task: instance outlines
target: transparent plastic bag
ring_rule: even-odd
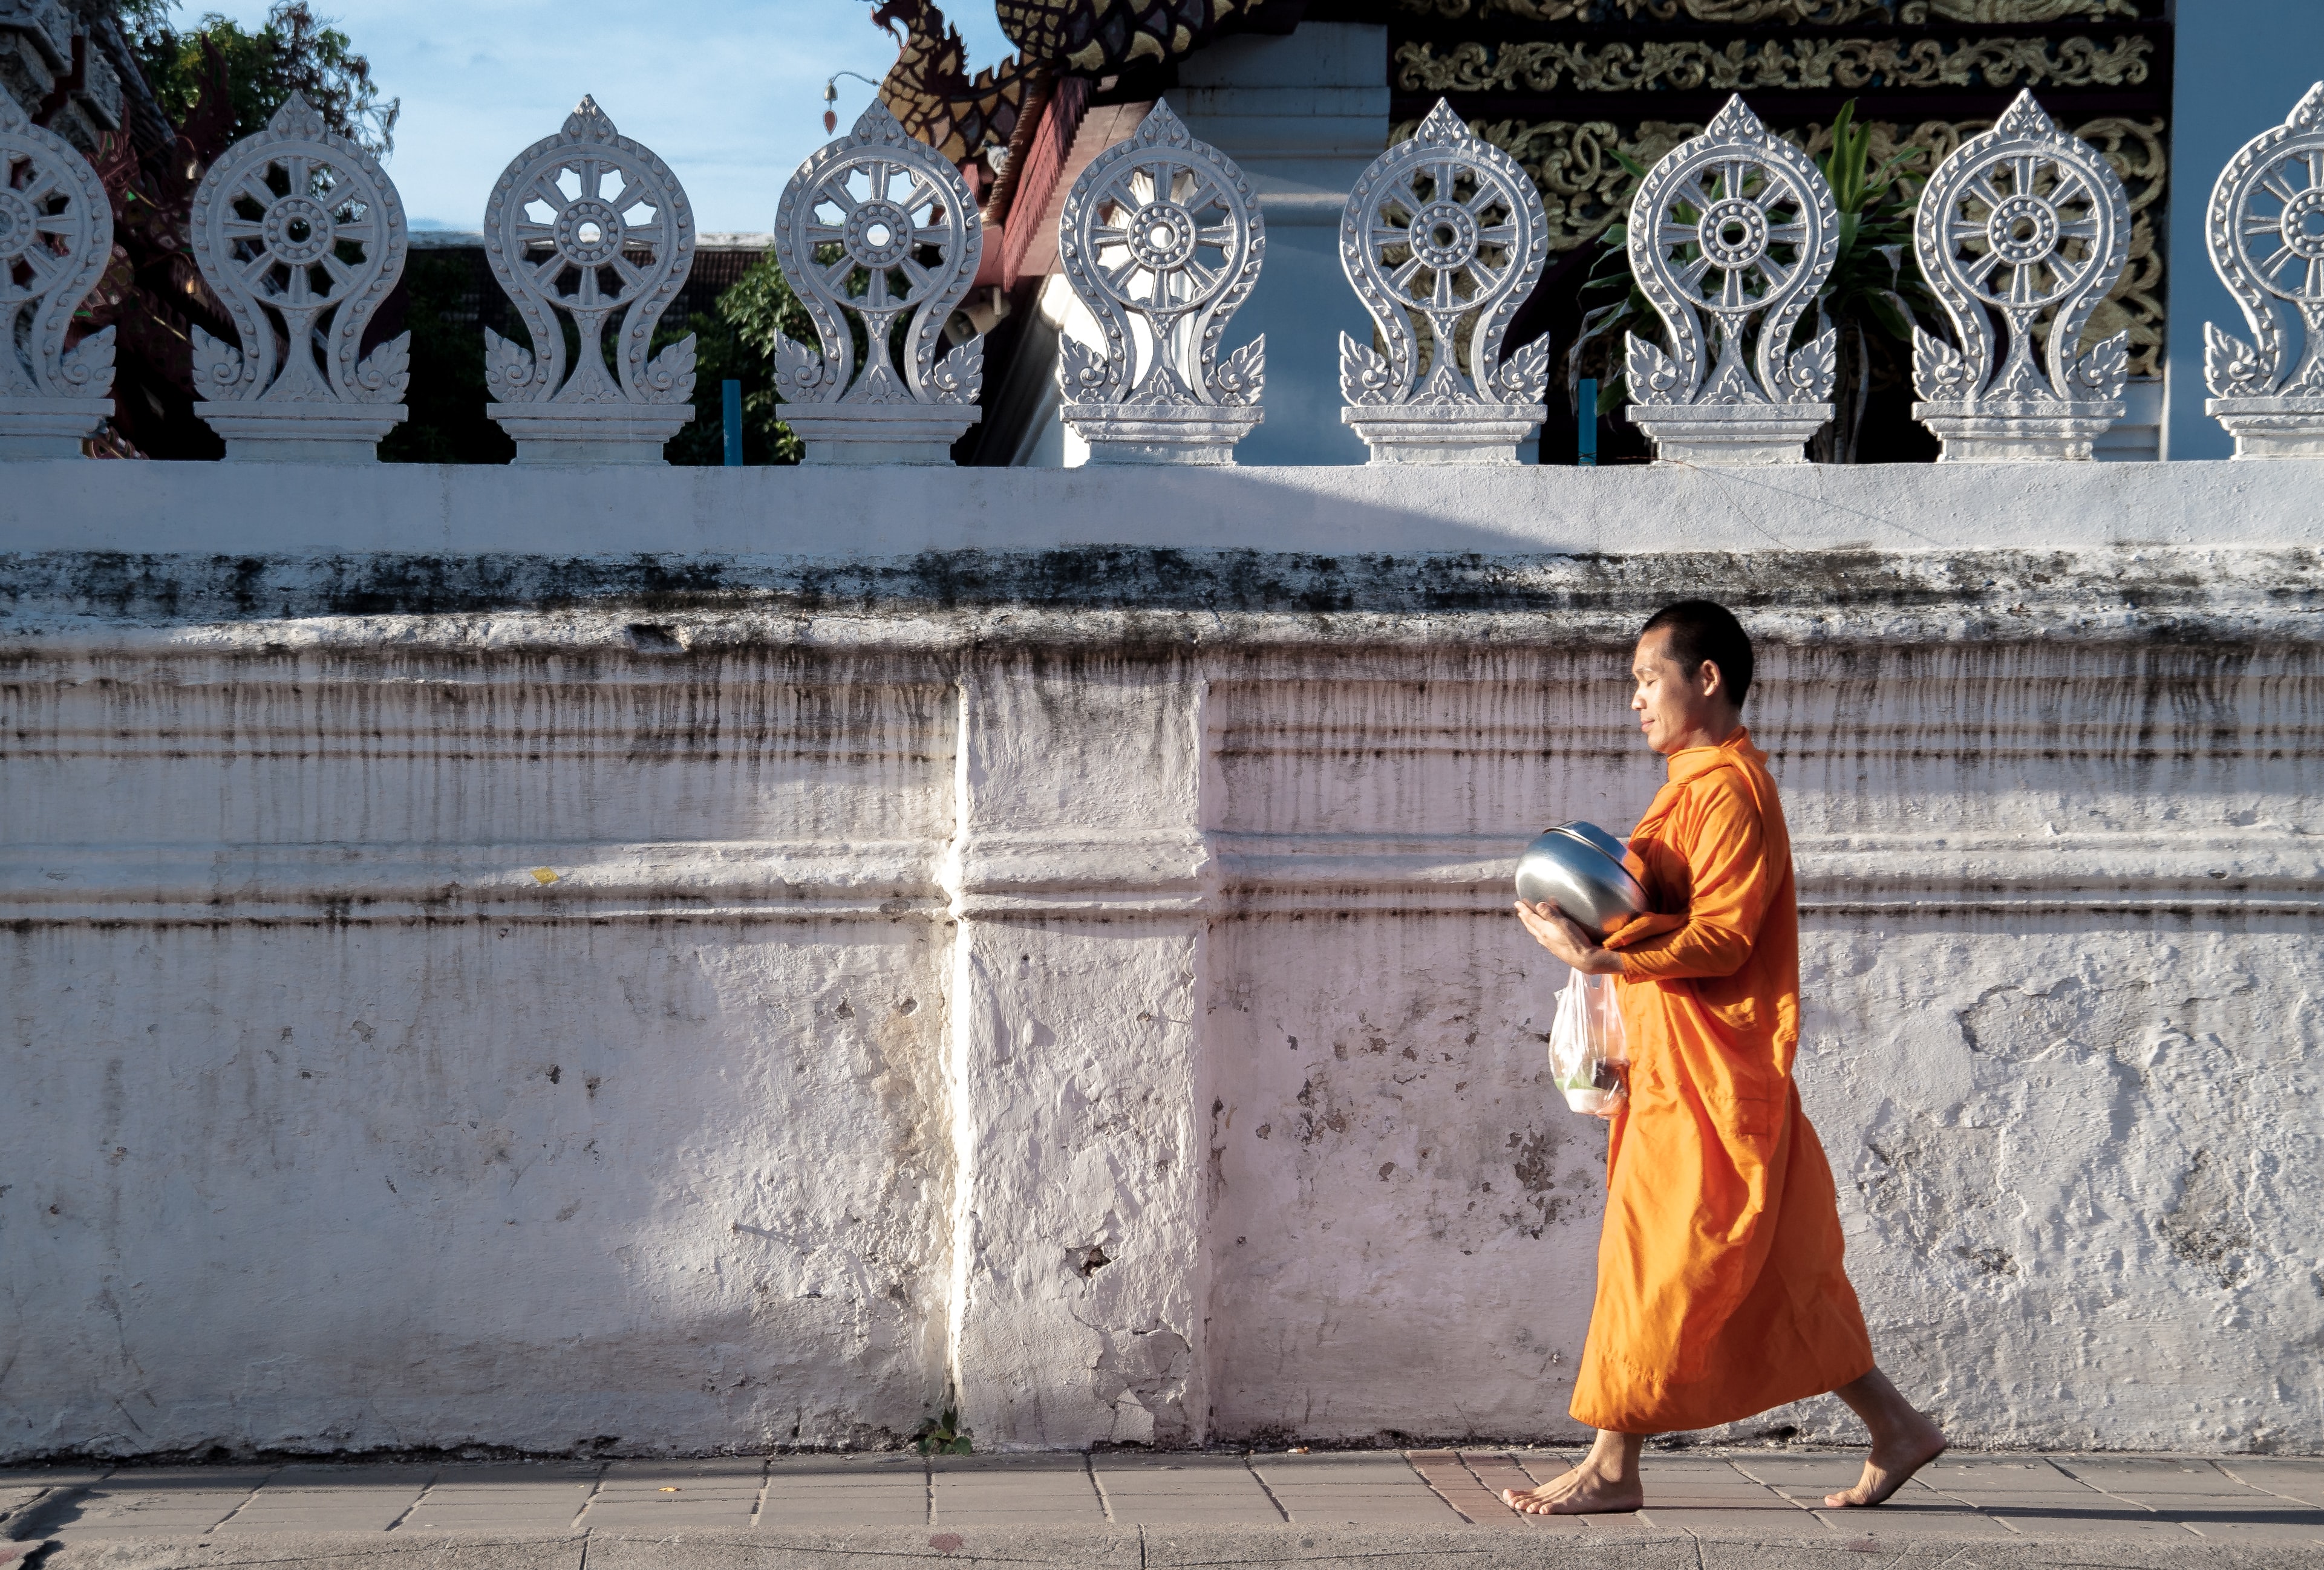
[[[1628,1042],[1613,980],[1573,971],[1561,993],[1548,1045],[1553,1075],[1571,1110],[1599,1116],[1609,1113],[1627,1094]]]

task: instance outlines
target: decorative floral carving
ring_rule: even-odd
[[[2098,151],[2058,128],[2025,92],[1988,133],[1967,141],[1940,165],[1923,193],[1915,221],[1915,247],[1923,273],[1955,328],[1959,347],[1914,329],[1914,378],[1923,402],[1914,409],[1943,438],[1947,457],[2089,457],[2091,440],[2124,414],[2120,398],[2127,369],[2127,335],[2119,333],[2078,355],[2084,326],[2119,276],[2127,260],[2131,227],[2127,192]],[[1997,357],[1994,317],[2000,319],[2002,353]]]
[[[1451,18],[1506,14],[1526,20],[1601,22],[1685,19],[1692,22],[1729,24],[1784,23],[1832,26],[1864,22],[1916,24],[1943,22],[2006,24],[2043,23],[2138,14],[2134,0],[1398,0],[1406,13]]]
[[[1592,43],[1571,41],[1436,44],[1425,41],[1406,41],[1397,52],[1399,91],[1485,92],[1813,89],[1860,90],[1870,87],[2134,87],[2147,80],[2153,41],[2132,34],[2106,46],[2089,39],[1987,39],[1947,45],[1931,39],[1733,41],[1721,44],[1693,41]]]
[[[1425,455],[1426,461],[1516,461],[1514,449],[1537,427],[1547,376],[1548,341],[1537,338],[1502,362],[1501,345],[1511,319],[1538,279],[1549,253],[1541,204],[1529,177],[1513,158],[1473,136],[1442,99],[1411,139],[1388,149],[1358,178],[1343,209],[1340,232],[1341,264],[1372,319],[1387,353],[1341,335],[1343,417],[1372,446],[1377,463]],[[1425,324],[1431,362],[1425,381],[1416,386],[1421,338],[1415,323]],[[1465,375],[1458,362],[1462,324],[1468,323]]]
[[[1662,455],[1703,462],[1803,462],[1804,442],[1830,418],[1835,349],[1831,328],[1794,351],[1791,337],[1838,256],[1838,216],[1830,188],[1806,154],[1766,129],[1739,97],[1731,98],[1703,133],[1672,151],[1649,171],[1632,201],[1627,229],[1631,273],[1668,330],[1669,352],[1632,334],[1626,351],[1631,419],[1657,440]]]
[[[1219,462],[1259,419],[1264,338],[1255,338],[1220,365],[1216,362],[1224,328],[1257,282],[1264,254],[1264,226],[1255,196],[1239,167],[1216,150],[1194,138],[1165,103],[1157,102],[1133,135],[1102,152],[1082,172],[1065,198],[1059,225],[1059,255],[1069,287],[1097,322],[1104,342],[1097,350],[1069,340],[1059,366],[1065,418],[1093,445],[1093,461]],[[1136,450],[1102,453],[1106,443]]]
[[[532,144],[509,164],[492,190],[484,220],[486,257],[495,278],[513,302],[535,348],[529,350],[485,328],[487,385],[501,404],[604,407],[626,414],[630,405],[684,405],[692,393],[695,341],[692,335],[651,354],[655,327],[689,274],[696,239],[689,206],[678,179],[658,156],[619,132],[592,98],[585,96],[558,133]],[[609,322],[615,323],[615,378],[608,376],[603,347]],[[559,311],[573,318],[577,347],[569,363]]]
[[[1472,135],[1514,158],[1531,178],[1543,200],[1546,246],[1554,252],[1572,251],[1588,243],[1620,216],[1633,179],[1612,154],[1617,150],[1646,165],[1702,128],[1689,123],[1647,122],[1629,132],[1608,122],[1475,122],[1468,127]],[[1391,145],[1416,134],[1419,120],[1398,123],[1390,132]]]
[[[1607,122],[1472,122],[1471,133],[1519,160],[1543,195],[1552,252],[1572,251],[1592,241],[1618,218],[1632,179],[1610,154],[1615,148],[1647,165],[1702,127],[1652,120],[1629,130]],[[2158,377],[2164,335],[2164,305],[2159,290],[2164,265],[2153,235],[2154,210],[2165,193],[2168,169],[2163,121],[2108,117],[2077,126],[2075,135],[2098,148],[2129,190],[2132,224],[2127,266],[2114,289],[2094,314],[2086,332],[2128,334],[2130,375]],[[1986,122],[1927,121],[1908,128],[1886,122],[1867,123],[1874,164],[1885,163],[1904,147],[1921,150],[1904,168],[1924,176],[1965,140],[1990,129]],[[1813,123],[1781,133],[1814,157],[1829,148],[1830,128]],[[1407,120],[1391,131],[1391,141],[1410,136],[1419,122]]]
[[[2214,268],[2240,308],[2254,338],[2248,343],[2206,322],[2206,378],[2213,398],[2206,408],[2237,436],[2238,455],[2324,457],[2324,82],[2317,83],[2284,120],[2246,143],[2220,173],[2207,210],[2206,240]],[[2286,338],[2285,315],[2298,318],[2301,339],[2296,359]]]
[[[193,197],[191,246],[205,278],[233,315],[240,344],[222,344],[196,326],[195,381],[201,397],[213,401],[392,402],[404,392],[403,379],[386,372],[389,361],[408,353],[408,333],[357,359],[363,331],[400,276],[407,243],[404,216],[394,186],[369,151],[328,129],[320,115],[295,92],[262,131],[235,144],[213,164]]]
[[[5,86],[0,86],[0,456],[69,456],[113,409],[114,329],[109,326],[66,348],[72,316],[97,282],[111,254],[111,207],[102,182],[86,159],[58,134],[32,124]]]
[[[774,240],[779,263],[816,328],[820,349],[778,335],[774,358],[786,420],[807,445],[808,462],[947,462],[950,444],[978,418],[982,361],[982,335],[936,358],[944,326],[973,282],[982,254],[983,229],[972,196],[957,169],[912,137],[876,99],[846,133],[812,154],[788,183],[777,214]],[[850,316],[859,319],[866,354],[859,373]],[[890,355],[900,325],[902,364]]]
[[[973,403],[982,381],[967,364],[982,357],[982,337],[952,349],[940,379],[935,356],[944,325],[972,285],[982,252],[982,227],[973,199],[957,170],[908,134],[884,106],[874,101],[848,133],[811,155],[786,188],[778,213],[774,244],[783,271],[816,327],[822,353],[778,336],[778,359],[787,368],[783,393],[791,403]],[[862,319],[867,359],[858,376],[847,315]],[[889,347],[897,318],[908,316],[900,375]]]

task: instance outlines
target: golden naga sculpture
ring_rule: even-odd
[[[976,156],[986,147],[1010,145],[1021,115],[1046,99],[1047,81],[1060,73],[1102,78],[1148,61],[1159,66],[1200,49],[1230,19],[1254,11],[1264,0],[996,0],[997,19],[1019,52],[969,78],[962,39],[932,0],[885,0],[873,14],[874,23],[902,36],[899,56],[881,84],[881,99],[909,133],[956,163]]]

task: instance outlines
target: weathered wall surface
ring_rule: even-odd
[[[2310,1194],[2324,1134],[2319,1099],[2320,530],[2303,465],[2171,465],[2143,512],[2121,470],[1785,475],[1780,539],[1705,541],[1699,474],[1591,475],[1572,499],[1529,471],[1450,483],[1355,470],[1163,476],[1093,523],[1064,476],[963,477],[963,512],[909,522],[928,474],[849,475],[877,547],[835,549],[828,475],[650,476],[506,473],[386,471],[338,517],[235,491],[221,468],[14,464],[0,519],[0,773],[9,1004],[0,1070],[0,1455],[463,1445],[654,1450],[899,1442],[955,1393],[982,1446],[1558,1434],[1590,1301],[1604,1136],[1551,1100],[1539,1061],[1558,970],[1505,916],[1508,863],[1541,823],[1576,815],[1626,828],[1658,779],[1623,710],[1628,633],[1664,598],[1709,591],[1747,610],[1764,652],[1749,722],[1775,754],[1800,859],[1808,1015],[1799,1079],[1840,1180],[1855,1276],[1886,1364],[1969,1443],[2324,1449],[2324,1229]],[[646,518],[653,481],[683,491],[653,555],[612,555],[592,507]],[[1075,543],[1166,529],[1158,493],[1193,505],[1184,548]],[[1745,1426],[1845,1435],[1828,1400]],[[1371,548],[1333,554],[1314,537],[1336,510]],[[1566,540],[1629,528],[1631,548],[1577,555]],[[1503,549],[1472,548],[1485,517],[1512,519]]]

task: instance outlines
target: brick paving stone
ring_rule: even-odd
[[[2061,1456],[2055,1463],[2062,1472],[2084,1483],[2116,1495],[2155,1506],[2193,1499],[2251,1499],[2260,1492],[2204,1461],[2148,1456],[2091,1457]]]
[[[1525,1492],[1540,1485],[1507,1453],[1460,1452],[1462,1461],[1495,1505],[1502,1510],[1506,1518],[1522,1529],[1578,1535],[1587,1531],[1582,1518],[1537,1515],[1516,1510],[1499,1497],[1504,1489]]]
[[[1470,1522],[1501,1529],[1524,1529],[1527,1519],[1499,1498],[1498,1492],[1478,1478],[1457,1451],[1409,1452],[1406,1459],[1428,1486]]]
[[[2324,1458],[2232,1457],[2221,1457],[2218,1464],[2230,1474],[2257,1489],[2313,1506],[2324,1507]]]

